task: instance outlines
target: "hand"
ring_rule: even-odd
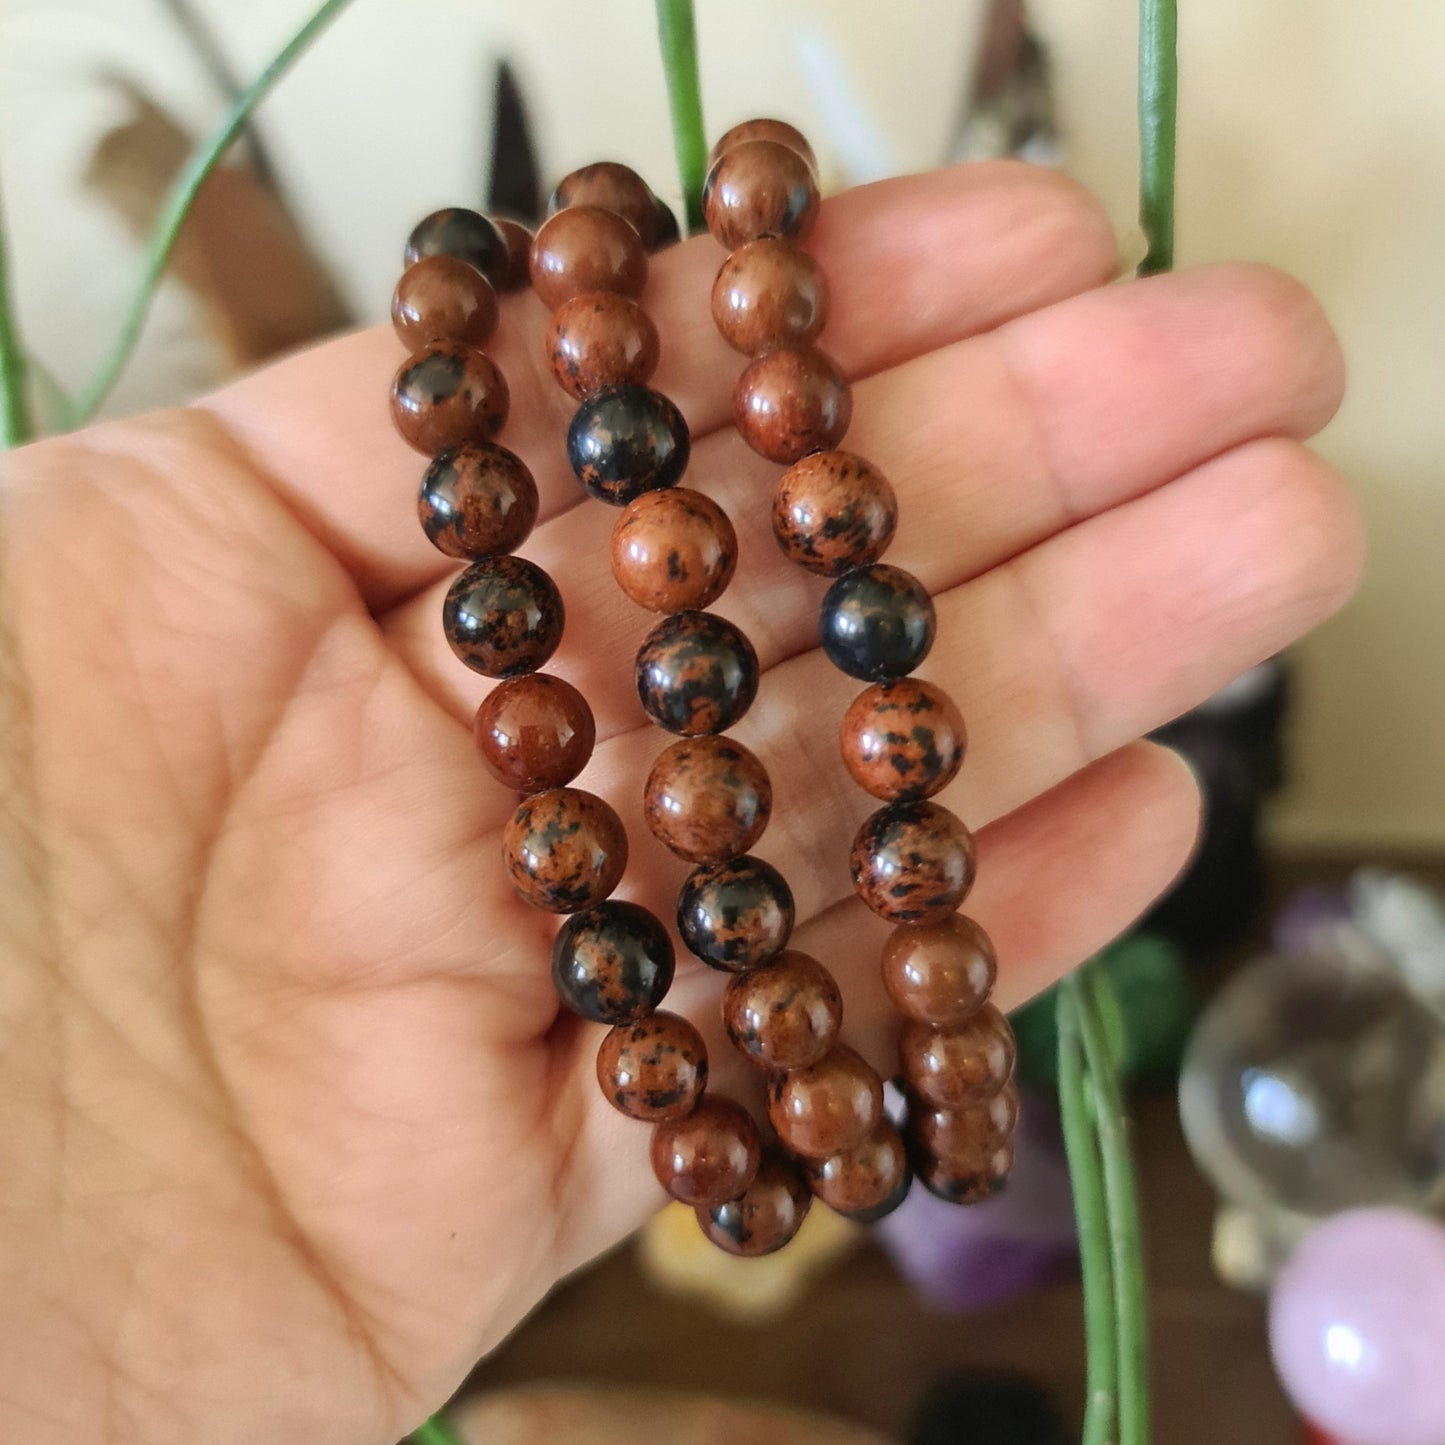
[[[453,659],[440,630],[440,600],[454,568],[420,536],[411,500],[423,462],[392,435],[384,396],[400,347],[381,329],[315,348],[190,407],[42,443],[4,462],[4,742],[0,838],[7,915],[0,933],[0,1436],[30,1442],[389,1442],[415,1425],[560,1277],[619,1240],[663,1202],[646,1162],[648,1129],[609,1110],[592,1075],[599,1028],[558,1017],[546,963],[555,922],[515,900],[498,865],[498,832],[515,802],[480,769],[467,724],[487,684]],[[827,348],[857,381],[851,446],[879,464],[899,489],[902,523],[890,556],[937,593],[940,638],[923,671],[955,693],[971,728],[971,753],[947,800],[979,833],[980,881],[969,907],[998,941],[1001,1005],[1013,1007],[1128,925],[1181,868],[1196,832],[1196,791],[1183,765],[1137,738],[1305,632],[1345,600],[1360,566],[1355,514],[1335,476],[1300,445],[1335,409],[1342,371],[1330,329],[1301,287],[1265,269],[1232,266],[1110,287],[1114,241],[1099,207],[1057,174],[1000,164],[883,183],[828,202],[812,243],[833,285]],[[772,771],[776,811],[759,851],[785,866],[799,903],[798,945],[824,958],[844,983],[848,1037],[886,1067],[890,1027],[875,968],[882,929],[850,895],[845,843],[869,807],[836,762],[837,721],[859,685],[831,670],[814,646],[819,581],[786,566],[767,530],[774,468],[749,454],[727,423],[738,359],[713,336],[707,299],[720,252],[706,237],[655,257],[647,300],[665,342],[657,385],[679,403],[695,431],[691,479],[725,504],[738,526],[744,562],[718,610],[744,625],[767,668],[757,705],[738,731]],[[591,699],[602,740],[581,783],[610,797],[627,821],[634,852],[623,890],[667,918],[684,867],[653,842],[639,818],[640,781],[666,739],[641,721],[631,655],[651,620],[614,592],[605,555],[614,512],[583,499],[564,464],[568,400],[546,374],[542,306],[527,294],[507,302],[493,353],[512,385],[512,417],[502,437],[537,473],[546,517],[525,549],[561,582],[570,622],[555,666]],[[717,1086],[738,1088],[715,1024],[720,978],[687,964],[668,1002],[710,1028]]]

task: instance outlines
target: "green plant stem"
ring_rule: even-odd
[[[463,1445],[462,1440],[440,1414],[431,1417],[413,1432],[410,1437],[411,1445]]]
[[[80,425],[92,419],[118,380],[138,340],[178,236],[198,192],[213,169],[247,125],[254,110],[315,39],[340,13],[350,0],[326,0],[236,100],[223,124],[181,172],[148,243],[143,272],[123,319],[118,334],[90,384],[76,400],[75,421]]]
[[[0,205],[0,451],[24,444],[31,438],[32,430],[27,398],[27,374],[26,361],[14,319],[8,281],[7,255],[3,205]]]
[[[675,148],[686,211],[686,225],[689,234],[702,229],[702,189],[706,171],[707,147],[702,113],[694,15],[692,0],[655,0],[661,56],[667,83]]]
[[[1139,29],[1140,220],[1149,246],[1139,271],[1142,276],[1172,269],[1174,249],[1174,206],[1177,100],[1177,23],[1176,0],[1140,0]]]

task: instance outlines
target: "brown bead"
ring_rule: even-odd
[[[456,656],[469,668],[492,678],[505,678],[538,671],[555,652],[565,627],[565,607],[556,585],[544,570],[519,556],[485,558],[470,565],[450,586],[443,603],[443,631]]]
[[[572,297],[555,310],[545,343],[553,374],[564,390],[579,400],[604,387],[648,381],[660,359],[658,332],[645,311],[632,299],[614,292],[591,292]]]
[[[994,1005],[986,1004],[976,1015],[961,1024],[943,1028],[909,1020],[902,1028],[899,1045],[902,1072],[909,1087],[920,1099],[936,1108],[956,1109],[983,1103],[1001,1090],[1011,1078],[1016,1060],[1016,1046],[1012,1030],[1005,1016]]]
[[[961,914],[952,914],[936,924],[901,924],[890,935],[883,947],[881,970],[884,984],[897,1010],[906,1018],[940,1026],[963,1023],[985,1003],[996,979],[996,957],[991,941],[977,923]]]
[[[794,150],[806,160],[810,169],[817,174],[817,160],[811,145],[797,128],[784,121],[768,118],[758,118],[742,122],[732,127],[721,136],[709,152],[708,162],[709,167],[726,152],[744,141],[767,140],[783,144]]]
[[[624,1115],[649,1122],[679,1117],[690,1112],[704,1091],[708,1075],[706,1046],[693,1024],[673,1013],[660,1011],[637,1022],[619,1025],[611,1030],[599,1046],[595,1071],[603,1094]]]
[[[734,1047],[750,1061],[771,1072],[786,1072],[817,1064],[832,1050],[842,1022],[843,1000],[835,978],[818,960],[798,950],[785,950],[774,962],[734,977],[724,995],[722,1011],[725,1028]]]
[[[920,1152],[915,1155],[914,1164],[917,1177],[930,1192],[949,1203],[964,1205],[981,1203],[997,1194],[1004,1186],[1014,1158],[1014,1144],[1011,1138],[1000,1143],[996,1148],[969,1161],[945,1160]]]
[[[780,1139],[790,1151],[808,1158],[824,1158],[856,1146],[874,1129],[883,1115],[882,1083],[876,1071],[851,1048],[838,1043],[823,1060],[805,1068],[772,1076],[769,1085],[769,1117]]]
[[[681,739],[668,747],[654,763],[644,789],[644,818],[652,834],[676,855],[695,863],[719,863],[747,853],[762,835],[771,814],[772,790],[766,769],[755,755],[730,737],[708,736]]]
[[[630,599],[649,610],[668,613],[705,608],[722,595],[734,573],[739,552],[735,530],[725,512],[704,494],[683,487],[642,493],[627,506],[615,525],[610,542],[613,577]]]
[[[580,773],[592,755],[596,734],[594,717],[583,695],[573,685],[555,676],[537,673],[502,681],[481,703],[474,718],[474,736],[480,755],[490,771],[503,785],[525,794],[563,787]]]
[[[537,230],[530,255],[530,273],[534,291],[550,310],[575,296],[598,291],[615,292],[634,297],[640,294],[646,281],[647,265],[643,245],[634,227],[614,213],[594,206],[574,206],[553,215]]]
[[[793,464],[812,451],[837,447],[846,433],[852,415],[852,391],[835,365],[819,350],[810,348],[779,350],[757,358],[742,371],[733,390],[734,423],[746,443],[757,453],[777,463]]]
[[[717,329],[730,346],[750,356],[783,347],[804,347],[816,339],[827,320],[829,301],[827,286],[820,266],[807,252],[792,242],[767,236],[732,251],[720,268],[712,292],[712,312]]]
[[[651,189],[636,171],[621,163],[604,161],[590,164],[572,172],[558,184],[548,202],[548,215],[576,205],[595,206],[620,216],[631,224],[646,248],[651,248],[656,236],[658,221],[654,196]]]
[[[392,384],[391,405],[393,420],[404,441],[421,452],[434,455],[463,445],[488,442],[504,425],[509,411],[509,391],[504,378],[485,353],[456,342],[435,343],[410,357],[399,370]]]
[[[876,914],[894,923],[931,923],[943,921],[959,906],[971,887],[975,876],[975,853],[971,834],[953,813],[932,801],[897,802],[878,810],[864,822],[853,842],[850,863],[855,890]]]
[[[489,218],[469,209],[453,207],[436,211],[425,217],[411,232],[405,247],[404,262],[408,267],[427,255],[445,254],[471,264],[496,286],[502,282],[508,271],[508,246],[498,226]]]
[[[847,451],[831,450],[806,455],[782,475],[775,493],[772,522],[777,543],[790,561],[821,576],[837,576],[853,567],[877,561],[891,544],[899,514],[894,490],[882,473],[865,460]]]
[[[858,695],[845,713],[840,729],[840,748],[845,765],[856,783],[872,796],[889,801],[922,799],[936,794],[956,777],[965,753],[966,733],[961,713],[944,690],[916,678],[904,678],[873,685]]]
[[[533,237],[533,231],[520,221],[510,217],[495,215],[489,217],[506,242],[507,258],[505,275],[496,283],[497,289],[510,292],[526,288],[530,282],[530,254]]]
[[[850,1148],[807,1164],[808,1183],[813,1194],[835,1211],[850,1216],[876,1210],[896,1196],[901,1185],[909,1178],[910,1168],[907,1152],[899,1132],[887,1118],[883,1118],[863,1140]]]
[[[685,880],[678,894],[677,919],[679,933],[688,949],[709,966],[727,972],[742,972],[770,962],[785,949],[795,921],[795,901],[781,872],[760,858],[744,855],[719,864],[698,866]]]
[[[580,789],[563,787],[529,796],[519,805],[503,830],[503,860],[514,888],[530,905],[549,912],[572,913],[598,904],[616,888],[627,863],[628,845],[625,829],[616,812],[603,799]]]
[[[738,142],[717,158],[708,171],[703,190],[703,215],[709,232],[728,251],[768,235],[804,241],[814,226],[819,206],[819,188],[811,166],[797,151],[776,141],[760,139]]]
[[[416,351],[436,342],[452,341],[476,347],[484,346],[495,330],[498,314],[496,295],[490,283],[474,266],[449,256],[439,254],[420,259],[403,273],[393,294],[391,314],[395,332],[409,350]]]
[[[981,1103],[954,1109],[938,1108],[916,1100],[911,1104],[908,1120],[908,1133],[919,1149],[945,1162],[970,1162],[990,1154],[1012,1135],[1018,1120],[1019,1100],[1017,1087],[1011,1080],[991,1098]]]
[[[796,1234],[811,1204],[810,1192],[795,1163],[775,1149],[763,1158],[751,1185],[737,1199],[709,1207],[699,1206],[695,1212],[706,1238],[728,1253],[754,1259],[782,1249]]]
[[[740,1197],[758,1172],[762,1146],[756,1124],[743,1107],[724,1098],[706,1097],[687,1115],[657,1123],[651,1138],[651,1162],[656,1177],[672,1198],[691,1205],[712,1206]]]
[[[479,444],[452,449],[435,458],[423,476],[418,495],[418,515],[426,535],[441,552],[453,558],[473,560],[515,551],[530,534],[539,510],[539,493],[530,471],[514,453],[493,444]]]

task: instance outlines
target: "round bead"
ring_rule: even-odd
[[[687,877],[679,893],[677,925],[687,948],[711,967],[733,972],[754,968],[776,957],[785,947],[794,925],[795,907],[791,892],[780,872],[759,858],[744,856],[720,864],[700,866]]]
[[[795,1164],[778,1150],[765,1155],[751,1184],[739,1198],[709,1207],[699,1206],[696,1211],[698,1222],[708,1239],[729,1254],[751,1258],[761,1257],[779,1250],[795,1236],[810,1206],[812,1197]]]
[[[620,216],[631,224],[645,247],[650,248],[656,238],[657,216],[654,196],[650,188],[637,172],[622,163],[604,161],[590,164],[572,172],[560,181],[547,202],[548,216],[572,206],[595,206]]]
[[[809,1163],[807,1167],[808,1184],[814,1196],[836,1211],[849,1216],[876,1210],[896,1197],[900,1186],[910,1179],[910,1167],[904,1143],[897,1129],[885,1116],[864,1139],[850,1148]]]
[[[646,492],[673,486],[681,478],[690,457],[690,434],[681,412],[666,396],[642,386],[627,384],[599,390],[582,401],[569,426],[567,439],[568,459],[574,473],[591,497],[621,507]]]
[[[427,215],[411,232],[404,253],[405,265],[410,266],[426,256],[446,255],[467,263],[479,270],[495,287],[504,284],[509,268],[508,244],[498,226],[487,217],[466,208],[445,208]]]
[[[773,1076],[769,1084],[769,1117],[780,1139],[791,1152],[812,1159],[822,1159],[857,1146],[873,1131],[883,1117],[882,1084],[877,1072],[852,1049],[840,1043],[820,1062],[803,1069]]]
[[[783,144],[794,150],[806,160],[810,169],[817,174],[817,161],[811,145],[797,128],[784,121],[768,118],[758,118],[739,123],[724,133],[712,147],[708,159],[709,167],[729,150],[742,142],[761,139]]]
[[[481,757],[494,776],[506,786],[526,795],[563,786],[577,776],[589,761],[596,738],[594,717],[584,697],[574,686],[560,678],[540,673],[516,677],[497,685],[478,708],[474,723],[474,736]]]
[[[509,391],[504,378],[485,353],[457,342],[436,343],[410,357],[397,372],[391,391],[391,412],[398,432],[410,446],[432,455],[467,444],[488,442],[505,423],[509,410]]]
[[[864,459],[845,451],[820,451],[800,459],[780,478],[774,499],[772,527],[779,546],[790,561],[822,576],[838,576],[853,567],[877,561],[888,547],[895,533],[898,509],[894,490],[882,473]]]
[[[1012,1076],[1016,1057],[1016,1045],[1011,1027],[1001,1011],[989,1003],[966,1022],[943,1029],[909,1020],[901,1029],[899,1048],[902,1071],[907,1084],[917,1097],[935,1108],[956,1109],[983,1103],[1001,1090]]]
[[[423,476],[418,495],[418,514],[426,536],[441,552],[453,558],[474,560],[516,550],[529,536],[538,515],[539,494],[531,473],[515,454],[492,443],[454,448],[435,458]]]
[[[796,150],[775,140],[755,139],[733,143],[709,168],[703,188],[703,215],[709,232],[729,252],[752,240],[771,235],[804,241],[814,226],[819,206],[819,191],[812,167]]]
[[[762,1149],[757,1126],[744,1108],[728,1099],[705,1097],[686,1116],[657,1123],[651,1138],[651,1161],[656,1178],[673,1199],[697,1206],[712,1206],[740,1197],[758,1172]]]
[[[931,1193],[947,1202],[960,1205],[981,1203],[997,1194],[1004,1186],[1013,1163],[1014,1147],[1012,1139],[1006,1139],[991,1151],[969,1161],[951,1161],[920,1153],[913,1160],[917,1177]]]
[[[856,783],[871,796],[886,800],[916,800],[937,794],[956,776],[965,755],[966,734],[962,715],[950,697],[940,688],[914,677],[873,685],[857,696],[846,712],[840,728],[840,747],[844,763]]]
[[[837,447],[845,435],[852,416],[852,391],[836,366],[821,351],[811,348],[776,350],[753,360],[740,374],[733,391],[734,424],[746,443],[757,453],[779,464],[793,464],[812,451]]]
[[[659,198],[654,197],[654,238],[648,245],[649,252],[655,253],[679,242],[681,238],[681,234],[677,219],[671,208]]]
[[[529,796],[520,804],[503,830],[502,857],[515,891],[528,903],[547,912],[571,913],[601,902],[615,889],[623,874],[628,856],[628,843],[623,823],[611,806],[595,795],[579,789],[563,787]]]
[[[443,609],[443,629],[454,652],[468,667],[491,678],[507,678],[539,669],[555,651],[563,632],[565,614],[561,597],[551,578],[537,565],[512,555],[477,561],[458,576],[448,590]]]
[[[793,242],[767,236],[734,250],[723,263],[714,282],[711,305],[714,322],[726,343],[750,357],[778,348],[806,346],[817,338],[827,320],[829,300],[827,286],[820,266],[813,257]]]
[[[655,761],[644,788],[644,817],[649,829],[670,851],[693,863],[718,863],[748,852],[763,834],[771,813],[772,793],[769,777],[759,758],[729,737],[682,738],[668,747]]]
[[[703,1093],[708,1075],[707,1052],[701,1036],[692,1024],[674,1013],[660,1011],[638,1022],[616,1026],[602,1041],[597,1054],[596,1073],[603,1094],[624,1115],[649,1122],[679,1117],[690,1112]]]
[[[968,892],[975,877],[975,853],[971,835],[959,819],[948,810],[929,801],[895,803],[878,810],[866,820],[855,837],[850,858],[854,888],[874,913],[894,923],[940,923],[954,912]]]
[[[814,1065],[825,1057],[836,1042],[844,1008],[840,991],[831,973],[816,959],[797,950],[786,950],[773,962],[739,975],[730,981],[723,999],[723,1021],[733,1046],[752,1062],[771,1072],[784,1072]]]
[[[996,956],[990,940],[977,923],[959,914],[953,914],[934,924],[902,924],[891,933],[883,948],[881,969],[884,984],[898,1012],[906,1018],[937,1025],[957,1024],[972,1016],[986,1001],[996,978]]]
[[[644,493],[629,504],[616,523],[611,538],[612,572],[620,588],[637,604],[653,611],[672,612],[705,608],[722,595],[734,573],[739,552],[735,531],[725,512],[705,494],[681,487]]]
[[[560,929],[553,943],[551,968],[553,984],[563,1004],[574,1013],[590,1021],[609,1024],[631,1023],[652,1013],[662,1001],[673,979],[675,960],[673,947],[664,925],[646,909],[629,902],[609,900],[571,916]]]
[[[580,400],[605,387],[646,382],[655,371],[659,358],[659,340],[656,328],[644,310],[629,297],[613,292],[596,292],[577,295],[556,308],[546,338],[547,353],[555,378],[570,395]]]
[[[393,295],[391,314],[395,332],[409,350],[416,351],[436,342],[452,341],[475,347],[484,346],[494,332],[498,315],[496,296],[491,284],[473,265],[439,253],[419,260],[403,273]]]
[[[524,289],[530,283],[530,253],[533,240],[533,232],[527,225],[514,218],[500,215],[493,215],[490,219],[504,238],[508,255],[506,274],[499,280],[494,280],[493,284],[496,289],[509,292]]]
[[[730,622],[707,612],[690,611],[673,614],[659,622],[644,640],[636,659],[635,673],[638,696],[644,710],[654,723],[670,732],[689,737],[720,733],[734,725],[746,712],[756,695],[759,673],[757,656],[747,638]]]
[[[914,577],[896,567],[877,563],[848,571],[831,583],[820,608],[820,642],[831,663],[842,671],[863,681],[877,681],[904,676],[921,664],[932,647],[936,626],[935,607],[925,588]]]
[[[910,1138],[920,1150],[942,1161],[954,1163],[976,1161],[991,1154],[1013,1134],[1018,1119],[1019,1097],[1016,1085],[1011,1080],[991,1098],[981,1103],[954,1109],[938,1108],[915,1100],[909,1110],[908,1131]]]
[[[558,212],[543,223],[534,237],[530,259],[530,274],[534,292],[550,310],[575,296],[588,292],[609,291],[637,297],[645,284],[647,266],[643,244],[635,229],[617,214],[599,207],[577,205]]]
[[[877,1204],[870,1207],[851,1211],[837,1211],[852,1222],[861,1225],[871,1225],[885,1218],[897,1210],[907,1199],[915,1176],[913,1162],[905,1145],[905,1167],[891,1194]]]

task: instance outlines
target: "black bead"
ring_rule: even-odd
[[[601,389],[581,403],[568,429],[568,459],[576,476],[590,495],[611,505],[624,506],[643,493],[672,486],[682,477],[691,452],[688,427],[680,411],[668,398],[641,385],[625,384]]]
[[[633,1022],[653,1012],[662,1001],[672,981],[675,965],[674,949],[663,924],[647,910],[630,902],[609,900],[570,917],[555,937],[552,952],[552,980],[565,1007],[589,1021],[611,1024]]]
[[[905,676],[922,662],[932,647],[937,619],[932,600],[917,579],[897,567],[877,563],[850,570],[831,584],[820,608],[819,630],[822,647],[834,665],[851,676],[870,682]]]
[[[405,264],[409,266],[422,257],[437,254],[449,255],[472,265],[482,272],[495,287],[506,285],[509,269],[509,254],[506,239],[496,225],[487,217],[466,208],[445,208],[432,213],[419,222],[409,236],[404,253]]]
[[[699,867],[686,879],[678,897],[678,927],[687,948],[708,965],[733,973],[760,966],[776,957],[786,947],[795,919],[795,904],[789,886],[777,869],[760,859],[746,855],[721,864]]]
[[[653,722],[666,730],[687,737],[724,732],[744,715],[756,695],[759,673],[758,657],[745,635],[731,623],[706,611],[683,611],[662,619],[647,636],[637,654],[635,677],[640,704]]]
[[[563,602],[554,582],[539,566],[515,556],[503,556],[476,562],[457,577],[446,594],[443,612],[444,631],[453,650],[468,667],[492,678],[506,678],[538,670],[554,652],[561,638],[565,619]]]

